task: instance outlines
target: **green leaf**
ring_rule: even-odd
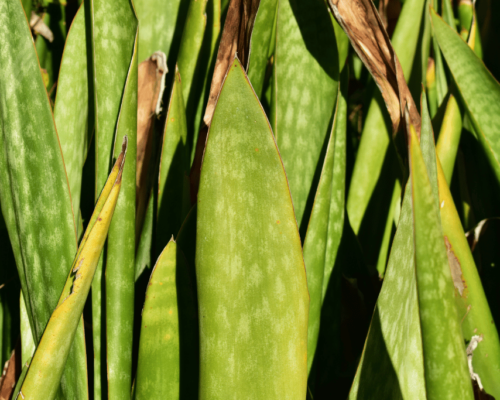
[[[64,158],[70,189],[73,207],[76,217],[80,208],[81,187],[83,166],[87,155],[94,128],[93,105],[88,103],[93,101],[92,87],[89,86],[88,77],[85,10],[81,6],[72,23],[65,46],[59,76],[57,93],[54,110],[54,118]]]
[[[263,94],[264,83],[268,66],[269,59],[272,54],[271,49],[274,49],[273,36],[275,32],[278,0],[270,0],[266,1],[261,1],[256,15],[251,37],[250,46],[251,50],[248,67],[248,76],[257,95],[261,98]]]
[[[474,372],[478,374],[486,392],[496,398],[500,398],[500,383],[498,379],[500,375],[500,339],[481,281],[479,274],[456,209],[443,169],[438,165],[439,200],[440,204],[441,222],[446,245],[449,262],[455,287],[455,296],[458,306],[459,314],[462,318],[461,326],[464,339],[468,344],[475,335],[483,338],[473,353],[472,362]]]
[[[457,398],[466,399],[473,399],[472,387],[468,370],[464,343],[462,337],[457,310],[454,299],[454,288],[442,232],[438,206],[434,196],[420,147],[412,126],[409,146],[415,253],[415,263],[420,321],[422,333],[422,346],[424,357],[424,369],[427,397],[431,399]]]
[[[105,281],[106,289],[106,356],[108,376],[108,398],[123,398],[130,396],[130,389],[132,385],[132,359],[134,308],[135,256],[136,168],[136,162],[130,162],[123,168],[122,188],[118,200],[114,216],[109,229],[109,235],[107,245]],[[129,74],[125,86],[116,133],[115,143],[121,143],[127,136],[130,144],[127,151],[131,160],[136,160],[137,140],[137,91],[138,83],[137,40],[134,45],[134,53],[132,57]],[[115,157],[119,156],[120,148],[116,145],[114,151]]]
[[[177,234],[190,207],[189,188],[189,158],[187,146],[187,127],[185,110],[182,92],[181,76],[177,68],[173,79],[172,90],[163,135],[163,142],[161,152],[159,177],[158,186],[156,246],[158,251],[164,248],[172,236]]]
[[[167,56],[169,70],[173,69],[177,55],[189,3],[189,0],[134,0],[134,7],[140,24],[141,30],[139,38],[139,55],[138,62],[140,63],[147,59],[156,51],[163,51]]]
[[[346,142],[347,110],[347,69],[343,70],[343,78],[340,84],[333,126],[331,131],[322,171],[318,186],[304,243],[303,251],[307,274],[307,280],[310,297],[308,335],[308,372],[310,372],[315,355],[319,332],[323,301],[325,297],[335,263],[344,225]]]
[[[185,103],[188,103],[190,99],[191,88],[195,75],[198,58],[203,43],[203,39],[207,22],[206,11],[208,0],[190,0],[187,16],[180,44],[179,53],[177,59],[177,65],[183,79],[182,92]]]
[[[92,72],[94,95],[94,103],[96,162],[96,198],[104,185],[114,155],[116,155],[115,143],[120,143],[124,134],[129,134],[129,157],[135,159],[136,155],[137,103],[137,39],[138,25],[132,3],[127,0],[112,1],[108,0],[93,0],[84,3],[91,21],[90,40],[92,47]],[[125,168],[123,176],[123,187],[109,234],[106,264],[106,299],[102,298],[103,260],[99,262],[92,286],[92,326],[94,354],[94,399],[100,400],[105,389],[101,387],[101,382],[108,382],[108,398],[122,398],[130,396],[132,365],[132,341],[134,310],[133,299],[135,268],[135,217],[130,217],[135,215],[135,163],[130,161]],[[101,343],[106,343],[106,359],[101,350]],[[106,321],[106,332],[102,331],[102,320]],[[103,316],[105,305],[110,307]],[[103,362],[108,364],[103,368]]]
[[[370,399],[374,398],[395,399],[412,399],[471,398],[472,393],[464,346],[460,331],[459,318],[454,302],[452,281],[438,213],[436,158],[431,125],[424,93],[422,100],[423,111],[420,147],[413,130],[410,148],[411,162],[411,175],[404,196],[400,219],[394,240],[384,281],[378,300],[363,354],[350,395],[350,399]],[[428,273],[434,274],[433,279],[425,279]]]
[[[30,325],[29,318],[24,299],[22,292],[21,291],[20,302],[20,321],[21,347],[22,353],[21,355],[22,365],[24,365],[31,359],[34,354],[36,347],[33,337],[33,334]]]
[[[184,255],[177,245],[175,241],[171,240],[161,254],[151,274],[148,286],[142,315],[137,374],[135,385],[135,400],[154,398],[175,399],[192,399],[197,398],[198,390],[198,326],[196,305]]]
[[[441,13],[444,19],[448,25],[456,30],[455,17],[454,19],[453,7],[450,0],[441,0]]]
[[[36,342],[40,339],[64,285],[67,271],[76,251],[76,233],[68,184],[63,160],[49,102],[42,78],[30,30],[20,1],[0,3],[0,27],[2,42],[0,53],[0,81],[7,84],[0,85],[0,117],[2,121],[0,132],[0,199],[3,214],[14,253],[23,292],[27,301],[27,309]],[[65,397],[84,399],[88,397],[87,390],[86,362],[83,326],[80,326],[63,378],[62,386]]]
[[[447,25],[432,9],[431,14],[434,32],[463,101],[470,115],[480,141],[498,179],[500,182],[500,140],[498,133],[500,126],[500,85],[486,68],[482,62],[456,32]]]
[[[153,236],[153,223],[155,215],[154,209],[155,197],[152,189],[151,191],[145,215],[142,230],[137,248],[135,262],[135,282],[139,279],[143,272],[147,267],[151,268],[151,256]]]
[[[453,95],[450,94],[442,123],[436,148],[436,151],[445,175],[447,184],[450,185],[452,177],[462,130],[462,114],[456,99]]]
[[[337,46],[332,22],[324,0],[279,0],[278,5],[271,110],[271,122],[276,139],[288,178],[296,216],[302,237],[305,233],[320,172],[324,150],[327,143],[334,111],[339,75]]]
[[[384,280],[365,345],[365,347],[350,394],[349,399],[416,399],[426,398],[423,362],[422,344],[415,272],[414,245],[411,193],[410,185],[407,185],[398,226],[394,239]]]
[[[56,307],[52,314],[34,355],[18,396],[17,399],[50,400],[55,397],[63,371],[83,310],[100,255],[103,249],[122,184],[122,175],[127,149],[127,140],[125,139],[122,147],[122,151],[98,200],[95,209],[70,270],[65,284]]]
[[[230,68],[221,91],[210,128],[201,175],[198,197],[196,265],[200,321],[200,399],[240,398],[273,398],[304,399],[306,393],[307,371],[307,323],[309,300],[300,240],[284,169],[267,118],[237,58]]]

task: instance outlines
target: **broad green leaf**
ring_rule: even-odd
[[[327,143],[334,112],[339,75],[337,46],[333,26],[325,2],[321,0],[278,0],[278,4],[271,107],[271,123],[288,178],[296,217],[301,234],[305,235],[316,188],[322,163],[322,154]]]
[[[41,339],[37,347],[17,399],[50,400],[55,397],[63,371],[83,310],[100,255],[103,249],[122,184],[122,175],[127,149],[127,143],[126,138],[122,147],[122,151],[97,202],[95,209],[70,270],[65,284],[56,307],[53,312]]]
[[[459,317],[454,299],[454,288],[440,221],[438,205],[434,196],[418,140],[411,126],[411,138],[409,147],[414,238],[415,248],[415,264],[423,350],[425,382],[428,399],[473,399],[472,387],[468,370],[465,348],[461,332]]]
[[[461,326],[465,341],[469,343],[472,337],[477,335],[483,338],[473,354],[472,361],[474,372],[478,374],[486,392],[496,398],[500,397],[500,382],[498,378],[500,374],[500,340],[486,296],[468,243],[442,168],[438,165],[439,200],[440,204],[441,222],[445,239],[450,266],[455,287],[455,295],[462,320]]]
[[[339,85],[335,115],[322,170],[303,247],[304,261],[306,266],[308,287],[310,298],[308,334],[308,373],[310,373],[316,351],[323,304],[336,258],[343,230],[344,220],[345,177],[346,146],[347,104],[346,94],[347,90],[347,68],[343,73],[343,79]]]
[[[124,398],[130,396],[130,389],[132,385],[132,355],[134,312],[135,256],[136,169],[136,163],[131,162],[124,166],[122,181],[122,189],[119,195],[114,216],[109,229],[109,235],[107,243],[105,280],[106,290],[106,357],[108,376],[108,395],[110,399],[117,398]],[[129,141],[128,153],[131,160],[136,160],[137,138],[137,91],[138,83],[137,42],[136,40],[123,96],[115,139],[116,144],[121,143],[127,136]],[[120,155],[120,147],[115,145],[114,153],[116,158]]]
[[[140,63],[147,59],[156,51],[163,51],[167,56],[169,69],[173,70],[186,17],[189,0],[134,0],[134,6],[140,26],[139,47],[139,55],[138,62]]]
[[[124,133],[129,132],[129,157],[135,159],[136,155],[137,81],[137,37],[138,25],[132,3],[127,0],[91,0],[84,3],[91,27],[89,40],[92,50],[92,73],[94,96],[95,137],[96,159],[95,182],[96,199],[106,181],[113,157],[116,153],[115,143],[120,143]],[[125,168],[123,179],[124,183],[115,216],[117,221],[112,223],[108,240],[108,244],[112,249],[106,252],[108,259],[99,261],[92,285],[92,326],[94,357],[94,400],[103,399],[101,383],[108,382],[108,398],[122,398],[130,395],[131,382],[133,306],[135,235],[135,218],[130,218],[135,212],[135,163],[130,161]],[[104,270],[108,270],[105,284],[107,289],[115,285],[104,300],[102,293]],[[105,303],[112,307],[104,318]],[[103,331],[102,324],[103,319],[110,328]],[[109,358],[103,356],[107,349]],[[103,350],[101,343],[107,344]]]
[[[81,6],[70,28],[63,55],[57,87],[57,93],[54,110],[54,118],[57,129],[66,167],[75,217],[77,217],[80,209],[80,205],[82,174],[83,167],[87,154],[94,127],[93,105],[88,103],[93,101],[92,87],[89,85],[88,74],[86,38],[86,27],[85,10]]]
[[[274,49],[273,36],[275,30],[278,0],[260,1],[253,28],[250,45],[251,49],[248,67],[248,76],[257,95],[261,98],[263,94],[264,83],[269,60],[272,54],[271,49]]]
[[[185,110],[182,92],[181,76],[177,68],[173,80],[169,105],[164,128],[160,162],[158,189],[158,197],[156,215],[156,250],[161,251],[166,245],[172,236],[177,234],[190,207],[189,188],[189,158],[187,146],[187,128]]]
[[[500,180],[500,140],[498,133],[500,126],[500,85],[486,68],[482,62],[469,47],[432,9],[431,16],[435,35],[465,105],[468,111],[480,141],[498,180]]]
[[[304,399],[306,393],[307,371],[307,325],[309,302],[305,270],[298,231],[284,168],[267,119],[237,58],[231,66],[221,91],[210,128],[201,175],[200,188],[198,192],[196,262],[200,328],[200,399],[264,399],[273,398]]]
[[[453,95],[450,94],[442,123],[436,148],[436,151],[445,175],[447,184],[450,185],[453,172],[462,130],[462,114],[456,99]]]
[[[37,53],[41,68],[45,69],[48,75],[47,91],[52,99],[55,97],[55,87],[58,83],[58,79],[62,55],[65,44],[67,30],[66,27],[66,7],[59,3],[52,3],[48,5],[43,17],[43,21],[50,29],[53,35],[52,43],[41,35],[37,35],[35,43]]]
[[[367,215],[367,209],[377,187],[384,187],[387,198],[382,204],[388,204],[395,185],[395,174],[382,173],[386,161],[390,170],[394,170],[395,161],[390,158],[397,156],[389,150],[391,139],[390,129],[391,125],[380,94],[376,92],[369,106],[353,171],[347,202],[347,209],[354,233],[358,234],[365,216],[369,217],[380,213],[380,209]],[[407,0],[404,4],[392,38],[394,50],[398,57],[407,83],[410,78],[418,41],[420,28],[424,11],[425,0]],[[381,226],[386,226],[387,217],[383,216],[380,221]],[[372,227],[368,230],[373,232]]]
[[[137,373],[134,396],[135,400],[156,398],[169,399],[193,399],[197,397],[198,387],[198,326],[196,305],[184,255],[177,245],[175,241],[171,240],[161,254],[151,274],[147,290],[142,316]]]
[[[9,234],[23,291],[27,301],[27,309],[36,342],[40,339],[64,285],[67,270],[76,252],[76,233],[68,184],[63,160],[49,102],[42,78],[30,30],[20,1],[0,3],[0,29],[2,40],[0,48],[0,62],[2,66],[0,74],[0,117],[2,124],[0,131],[0,198],[2,211]],[[80,326],[63,378],[62,386],[65,397],[87,399],[86,361],[83,326]]]

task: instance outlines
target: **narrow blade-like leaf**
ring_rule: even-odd
[[[460,94],[470,115],[480,141],[499,182],[500,180],[500,138],[498,134],[500,127],[500,85],[486,68],[482,62],[456,32],[447,25],[432,9],[431,14],[434,32],[442,52],[458,88]]]
[[[137,374],[135,385],[135,400],[156,398],[173,399],[192,399],[197,398],[198,390],[198,330],[197,311],[191,282],[189,276],[185,258],[175,241],[171,240],[160,255],[150,277],[142,315]]]
[[[122,174],[127,148],[127,140],[123,144],[121,153],[102,192],[72,265],[65,285],[57,305],[52,314],[31,362],[17,399],[52,400],[56,395],[60,380],[91,285],[98,261],[106,239],[122,183]]]

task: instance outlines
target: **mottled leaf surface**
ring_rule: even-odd
[[[241,399],[270,398],[304,399],[306,392],[307,370],[307,326],[309,299],[301,245],[285,173],[268,121],[239,61],[235,60],[227,76],[214,113],[202,168],[197,210],[196,264],[200,328],[200,399]]]
[[[94,91],[95,135],[96,162],[95,171],[95,198],[99,195],[108,175],[115,152],[115,143],[121,143],[121,136],[116,133],[117,127],[133,130],[133,135],[129,137],[129,157],[135,159],[136,123],[119,123],[122,104],[125,100],[125,86],[130,73],[134,70],[132,59],[135,51],[138,24],[131,1],[125,0],[114,1],[106,0],[92,0],[85,3],[91,24],[92,72]],[[131,220],[121,217],[122,204],[128,211],[135,207],[135,163],[128,164],[124,173],[124,185],[121,197],[129,197],[125,202],[120,198],[116,214],[121,221],[117,227],[116,236],[112,225],[110,232],[108,243],[117,240],[116,247],[119,253],[117,260],[126,257],[126,265],[120,270],[118,264],[113,267],[133,277],[134,258],[135,217]],[[102,324],[105,299],[102,298],[103,260],[98,265],[92,285],[92,315],[94,358],[94,398],[100,400],[102,376],[106,376],[106,367],[100,364],[103,358],[101,343],[115,342],[114,330],[103,340]],[[109,370],[114,375],[111,379],[109,396],[114,398],[115,382],[125,396],[130,394],[131,378],[131,342],[123,348],[112,356],[120,359],[124,356],[124,362],[122,366],[110,365]],[[129,317],[123,323],[127,324],[123,334],[131,334],[132,330],[133,310],[133,305]],[[137,98],[137,86],[127,93],[130,101]],[[125,283],[125,291],[130,297],[130,289],[133,285],[133,281]],[[128,182],[130,169],[133,169],[133,184]],[[128,112],[125,118],[136,118],[137,112],[135,104],[134,117]],[[119,248],[125,244],[122,240],[126,241],[131,239],[131,245],[124,248]],[[132,303],[134,299],[126,298],[123,307]],[[122,386],[120,377],[124,377],[125,381]],[[134,80],[137,84],[137,71]],[[116,255],[109,254],[112,260]],[[128,191],[133,187],[133,194]],[[120,232],[122,226],[127,228]]]
[[[14,253],[23,292],[26,298],[29,318],[37,342],[41,337],[63,287],[68,269],[76,251],[76,235],[69,189],[62,155],[47,94],[43,82],[30,30],[20,1],[0,3],[0,30],[1,34],[0,59],[2,66],[0,73],[0,112],[2,124],[0,132],[0,195],[2,211]],[[63,377],[62,387],[66,396],[77,398],[87,398],[87,385],[83,331],[82,327],[77,334],[75,345]]]
[[[455,296],[458,305],[459,315],[462,319],[461,327],[464,339],[468,343],[474,335],[483,336],[482,340],[474,351],[472,361],[474,372],[478,374],[486,392],[496,398],[500,396],[500,382],[498,378],[500,371],[500,341],[497,328],[488,303],[475,262],[468,243],[442,168],[438,165],[438,176],[441,222],[449,261],[455,286]]]
[[[248,76],[253,87],[259,98],[263,95],[263,90],[268,61],[272,54],[270,50],[274,48],[274,43],[271,43],[273,37],[273,33],[275,29],[275,20],[277,9],[278,0],[261,1],[256,15],[251,37],[250,46],[251,50],[249,59],[248,70]]]
[[[134,5],[140,25],[139,48],[139,55],[138,62],[140,63],[147,59],[156,51],[161,51],[165,53],[169,59],[175,59],[177,53],[186,16],[189,0],[135,0]]]
[[[424,399],[426,395],[420,323],[415,272],[413,225],[411,195],[408,184],[406,189],[397,230],[393,241],[383,285],[380,292],[363,353],[350,394],[349,399],[371,399],[375,398],[415,400]]]
[[[330,136],[320,179],[318,186],[304,243],[303,251],[307,274],[307,280],[310,297],[308,337],[308,371],[310,371],[315,355],[320,325],[322,306],[335,262],[343,230],[344,222],[346,142],[347,104],[346,94],[347,88],[340,87],[343,82],[347,87],[347,78],[339,84],[339,92],[337,96],[337,103],[333,126]]]
[[[175,241],[171,240],[160,255],[150,277],[142,314],[137,376],[135,384],[135,400],[148,399],[155,397],[169,399],[192,399],[197,397],[198,381],[198,339],[197,334],[198,328],[197,313],[195,301],[186,263],[184,256]]]
[[[306,1],[302,0],[278,0],[278,4],[271,107],[271,123],[289,181],[296,216],[301,232],[305,232],[317,184],[317,176],[322,165],[321,154],[327,142],[334,111],[339,77],[338,55],[334,29],[325,3],[321,0]]]
[[[88,71],[86,37],[86,21],[84,8],[80,6],[69,31],[61,64],[57,93],[54,110],[54,118],[63,154],[70,187],[73,208],[76,217],[80,209],[81,186],[82,180],[82,170],[87,154],[94,127],[93,105],[88,103],[93,101],[93,95],[88,80]]]
[[[17,399],[52,400],[56,395],[65,365],[83,310],[88,295],[99,258],[103,248],[122,184],[122,174],[127,148],[126,139],[122,147],[122,151],[114,167],[99,199],[75,258],[72,264],[65,284],[59,299],[35,352]]]
[[[136,165],[133,161],[125,164],[122,179],[122,188],[117,201],[115,213],[109,229],[109,234],[107,243],[105,280],[106,290],[106,354],[109,398],[123,398],[130,395],[130,389],[132,385],[132,355],[134,311],[135,257],[136,172]],[[138,80],[137,47],[136,43],[130,64],[130,68],[125,87],[116,132],[114,154],[118,159],[120,152],[119,144],[127,137],[129,143],[127,154],[130,160],[136,160],[137,138],[137,94]]]
[[[424,370],[427,395],[429,399],[473,399],[472,387],[468,370],[464,343],[462,337],[459,317],[454,299],[454,288],[440,222],[438,206],[434,196],[424,160],[413,126],[411,130],[410,157],[411,185],[417,286],[424,359]]]
[[[500,137],[497,133],[500,129],[500,86],[482,62],[456,32],[447,25],[432,9],[431,14],[435,36],[457,86],[461,96],[466,106],[485,152],[499,181],[500,179]]]

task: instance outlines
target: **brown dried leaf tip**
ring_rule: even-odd
[[[168,70],[166,63],[166,54],[158,50],[149,58],[140,64],[138,70],[138,97],[137,120],[137,145],[136,168],[136,205],[137,209],[136,220],[136,236],[141,230],[150,191],[149,172],[151,160],[154,137],[154,123],[156,116],[162,112],[161,103],[165,86],[165,77]]]
[[[254,23],[260,2],[260,0],[231,0],[228,10],[222,34],[210,89],[208,101],[204,117],[204,122],[208,127],[210,125],[217,100],[227,72],[236,55],[247,70],[250,53],[250,41]]]
[[[392,122],[392,127],[394,135],[399,129],[402,122],[405,118],[404,111],[408,105],[410,122],[414,127],[419,138],[420,136],[421,119],[405,80],[401,66],[393,48],[383,22],[371,0],[329,0],[329,4],[337,20],[348,36],[353,47],[373,77],[383,96]]]

